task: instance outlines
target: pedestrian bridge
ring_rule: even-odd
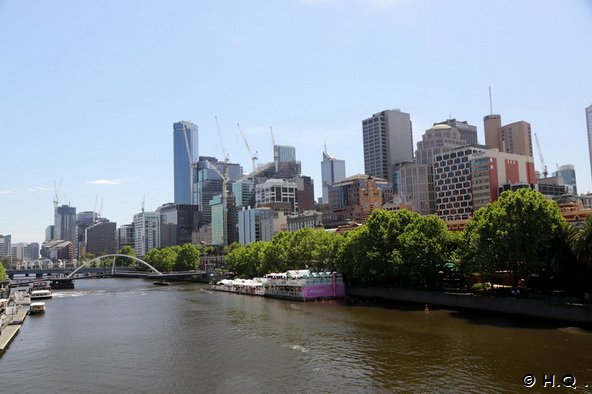
[[[108,254],[106,255],[102,255],[87,261],[83,262],[83,264],[70,273],[66,278],[70,279],[74,277],[77,272],[86,267],[87,269],[94,261],[99,261],[106,258],[113,258],[113,262],[111,268],[111,275],[115,274],[116,268],[115,263],[116,259],[112,257],[121,257],[131,259],[140,263],[147,267],[151,270],[157,275],[162,276],[163,274],[151,265],[143,260],[137,257],[123,254]]]

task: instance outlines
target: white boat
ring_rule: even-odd
[[[43,299],[52,298],[52,294],[51,290],[34,290],[32,291],[31,292],[31,298],[32,300],[37,299]]]
[[[33,302],[35,303],[31,303],[30,306],[29,313],[32,314],[44,313],[45,311],[45,303],[43,302]]]

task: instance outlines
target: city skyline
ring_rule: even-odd
[[[399,108],[409,114],[413,127],[413,150],[425,131],[435,123],[454,118],[477,126],[479,143],[485,143],[482,116],[500,113],[505,125],[524,120],[538,136],[550,174],[558,165],[573,164],[576,170],[579,193],[592,191],[585,111],[592,102],[591,52],[584,50],[592,31],[592,3],[584,1],[496,2],[487,5],[470,1],[361,1],[351,5],[337,0],[297,0],[280,3],[258,2],[248,3],[189,2],[85,4],[69,1],[34,4],[11,2],[0,3],[0,46],[4,54],[0,75],[4,95],[0,95],[0,144],[5,166],[0,184],[0,234],[12,234],[12,242],[43,242],[45,228],[53,222],[53,181],[61,180],[60,205],[70,203],[78,212],[97,210],[97,201],[104,201],[101,215],[120,225],[132,223],[144,200],[148,212],[174,200],[171,125],[181,120],[191,121],[199,127],[199,155],[223,158],[223,149],[247,171],[252,163],[236,126],[239,122],[253,151],[257,151],[260,164],[274,161],[269,126],[273,126],[276,144],[295,146],[297,160],[302,161],[302,173],[315,179],[315,197],[322,195],[320,158],[325,140],[334,156],[347,162],[347,176],[365,173],[361,121],[383,110]],[[537,171],[541,168],[536,147],[533,152]],[[493,112],[490,108],[488,86],[492,86]],[[216,128],[215,115],[220,122],[221,139]]]

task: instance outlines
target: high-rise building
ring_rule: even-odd
[[[273,145],[274,154],[274,158],[277,158],[281,162],[296,162],[296,158],[295,147],[286,145]]]
[[[379,208],[386,202],[392,198],[392,188],[385,179],[377,178],[367,175],[357,174],[336,182],[329,187],[329,204],[323,208],[323,215],[322,219],[323,225],[327,228],[332,228],[347,224],[348,222],[365,223],[367,219],[373,210]]]
[[[436,205],[434,189],[433,170],[433,159],[438,155],[467,145],[466,141],[461,138],[460,130],[447,124],[436,124],[430,129],[426,130],[422,137],[422,140],[417,143],[417,148],[415,156],[415,162],[401,165],[399,173],[401,179],[400,184],[400,194],[404,201],[412,204],[414,211],[424,215],[436,213]]]
[[[223,181],[218,173],[223,174],[227,172],[229,182],[235,181],[241,178],[243,169],[239,164],[219,162],[215,157],[210,157],[200,156],[198,161],[194,166],[194,193],[193,204],[198,206],[200,215],[199,222],[199,226],[211,223],[211,208],[209,204],[212,198],[217,195],[222,194],[222,189]],[[216,170],[209,167],[214,166]],[[226,187],[231,187],[229,183]]]
[[[269,207],[276,211],[280,211],[290,215],[298,212],[297,193],[298,188],[296,182],[279,179],[267,179],[269,180],[255,186],[256,207]]]
[[[246,178],[242,178],[231,184],[232,192],[235,197],[236,203],[236,207],[239,209],[243,207],[255,206],[255,180]]]
[[[102,221],[88,226],[85,230],[85,234],[86,252],[92,254],[108,254],[115,253],[117,248],[116,231],[116,222]]]
[[[501,126],[501,116],[496,114],[492,114],[484,117],[484,127],[485,131],[486,147],[490,149],[497,149],[501,152],[511,153],[533,157],[533,152],[531,130],[531,126],[528,122],[520,121]]]
[[[192,242],[192,235],[198,228],[198,206],[190,204],[166,204],[156,209],[159,216],[159,247],[162,248],[178,245],[182,245]]]
[[[0,258],[2,258],[10,256],[11,252],[11,235],[0,235]]]
[[[460,138],[464,140],[467,145],[478,145],[477,131],[477,127],[473,125],[469,125],[467,121],[458,121],[455,119],[447,119],[446,121],[435,123],[434,126],[439,124],[442,125],[447,125],[457,129],[459,132]]]
[[[134,235],[134,227],[133,223],[131,224],[126,224],[119,227],[117,231],[118,249],[119,250],[126,246],[130,246],[134,249],[134,242],[135,244]]]
[[[586,107],[585,112],[586,114],[587,132],[589,148],[589,154],[591,170],[591,175],[592,173],[592,103],[590,106]]]
[[[273,221],[274,213],[272,209],[268,208],[250,208],[246,209],[244,208],[238,212],[238,230],[239,242],[243,245],[257,241],[268,241],[272,239],[273,231]]]
[[[328,195],[329,190],[329,186],[336,182],[345,178],[345,161],[343,160],[337,159],[327,152],[326,146],[323,152],[323,159],[321,163],[322,192],[322,203],[324,204],[328,203],[329,196]]]
[[[177,204],[191,204],[192,200],[192,165],[198,161],[198,128],[195,124],[185,121],[181,121],[173,124],[174,172],[174,202]]]
[[[142,213],[135,214],[133,219],[134,229],[134,249],[137,257],[141,257],[146,255],[151,250],[158,247],[159,241],[158,225],[159,217],[158,212],[140,212]]]
[[[409,114],[396,110],[386,110],[375,114],[371,117],[362,121],[364,158],[365,174],[385,179],[392,183],[396,166],[400,163],[411,162],[413,158],[413,149],[412,126]]]
[[[472,216],[473,212],[489,203],[497,200],[500,187],[507,184],[513,185],[520,184],[528,185],[535,183],[534,164],[532,157],[502,152],[496,149],[488,149],[471,146],[465,146],[435,156],[433,165],[436,205],[436,214],[447,221],[466,220]]]
[[[559,178],[559,183],[567,187],[568,193],[577,196],[577,189],[576,174],[574,166],[570,164],[559,166],[558,170],[553,175]]]
[[[67,205],[58,206],[55,212],[55,239],[59,240],[70,241],[74,248],[74,257],[78,257],[78,238],[76,222],[76,208]]]
[[[55,240],[55,225],[50,225],[46,227],[45,234],[45,241]]]

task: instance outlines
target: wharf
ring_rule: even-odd
[[[21,327],[20,323],[14,325],[10,325],[3,327],[0,333],[0,355],[5,350],[16,335],[19,331]]]

